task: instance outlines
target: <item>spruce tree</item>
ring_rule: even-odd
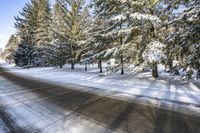
[[[158,29],[159,23],[161,22],[159,18],[153,13],[154,9],[153,9],[155,4],[156,5],[158,1],[143,1],[145,2],[137,1],[131,1],[127,0],[127,1],[122,0],[112,1],[94,0],[97,11],[97,15],[103,17],[101,18],[106,19],[109,23],[109,28],[105,29],[102,35],[102,36],[107,37],[108,40],[109,38],[110,45],[106,51],[104,51],[105,55],[103,56],[110,56],[119,57],[121,64],[121,74],[125,73],[124,72],[124,54],[126,57],[130,54],[125,52],[126,49],[137,48],[138,51],[140,51],[139,55],[142,56],[141,52],[145,52],[144,49],[146,44],[153,44],[150,42],[152,42],[160,40],[155,34],[155,30]],[[144,58],[141,62],[139,63],[144,62]],[[157,76],[157,73],[152,75]],[[156,65],[152,65],[152,67],[154,66]],[[134,54],[137,55],[137,53]],[[141,56],[140,59],[142,58]]]
[[[64,13],[63,13],[61,5],[57,1],[53,7],[53,9],[51,21],[50,31],[51,43],[49,43],[50,51],[48,52],[51,59],[52,65],[56,66],[60,66],[60,68],[62,68],[66,61],[69,55],[68,56],[69,47],[67,43],[67,38],[69,37],[65,36],[66,31],[65,33],[64,18]]]
[[[15,50],[13,57],[14,55],[14,61],[17,66],[22,67],[30,68],[33,64],[34,65],[33,59],[34,57],[34,51],[33,46],[29,45],[30,44],[31,44],[29,39],[28,38],[24,38],[20,43],[16,51]]]
[[[120,59],[121,65],[121,74],[124,74],[124,55],[123,48],[122,48],[124,44],[124,30],[127,30],[128,26],[127,19],[122,15],[126,15],[124,14],[127,10],[128,9],[124,6],[118,1],[107,1],[98,0],[94,1],[96,15],[100,17],[101,19],[105,19],[106,20],[108,25],[107,29],[103,29],[102,36],[103,38],[104,36],[107,41],[108,44],[106,49],[100,52],[103,53],[104,53],[104,58],[107,59],[108,59],[114,56],[115,57]],[[102,39],[102,43],[98,43],[101,45],[104,45],[104,39]]]
[[[82,34],[84,29],[84,22],[85,16],[84,4],[84,0],[68,1],[70,0],[61,0],[57,2],[60,4],[63,14],[64,14],[63,18],[64,24],[63,22],[64,28],[64,34],[67,38],[67,43],[69,47],[68,55],[69,55],[68,61],[71,65],[71,68],[73,71],[74,67],[74,66],[77,61],[76,56],[77,58],[77,51],[84,35]]]
[[[51,14],[50,3],[49,5],[49,0],[39,0],[37,1],[38,5],[37,20],[37,27],[35,33],[36,31],[35,37],[36,35],[36,45],[38,58],[40,58],[42,63],[41,65],[44,66],[50,65],[49,62],[50,61],[48,57],[49,57],[48,52],[50,50],[49,47],[49,43],[51,40],[49,35],[50,33]]]
[[[181,1],[176,1],[154,0],[137,1],[135,0],[114,0],[116,1],[108,0],[94,0],[94,4],[97,11],[96,10],[97,15],[105,19],[109,22],[109,27],[102,32],[101,36],[107,37],[107,42],[109,39],[110,43],[106,51],[104,51],[106,56],[110,56],[119,57],[120,55],[121,65],[121,73],[123,73],[123,64],[124,58],[128,62],[130,61],[135,62],[143,67],[146,66],[146,67],[150,65],[152,69],[152,76],[157,78],[158,74],[157,67],[158,62],[160,62],[165,58],[157,58],[156,60],[152,60],[148,58],[146,58],[148,53],[150,49],[155,52],[152,52],[154,57],[160,56],[165,57],[164,49],[166,45],[164,43],[164,36],[166,28],[163,26],[168,16],[166,15],[176,4]],[[159,48],[153,50],[157,44],[160,44]]]
[[[106,21],[98,17],[96,17],[94,21],[91,25],[89,29],[88,30],[88,37],[85,42],[84,49],[83,48],[84,52],[82,55],[81,63],[82,62],[86,64],[97,62],[98,62],[98,68],[100,69],[100,73],[102,73],[103,72],[102,67],[102,61],[107,59],[108,58],[104,57],[105,52],[103,51],[107,50],[107,49],[109,45],[107,44],[110,44],[107,38],[101,35],[103,30],[107,27],[107,25]]]
[[[87,62],[81,62],[82,58],[82,57],[87,51],[87,47],[88,39],[89,39],[91,35],[92,19],[93,19],[89,12],[90,11],[86,8],[88,7],[85,7],[82,14],[81,25],[81,35],[77,51],[76,52],[76,56],[75,58],[77,62],[80,62],[84,64],[85,66],[85,71],[87,71],[87,65],[90,63],[86,61]]]
[[[14,63],[14,59],[13,54],[16,50],[18,46],[19,40],[15,35],[11,35],[5,47],[4,54],[5,55],[3,55],[5,60],[10,63]]]
[[[22,56],[17,56],[16,54],[18,54],[25,51],[31,53],[26,53],[24,56],[24,53],[22,53],[24,59],[28,57],[24,57],[26,55],[30,57],[30,55],[31,55],[35,52],[34,47],[36,45],[35,34],[37,26],[37,17],[38,5],[36,1],[37,0],[31,0],[31,2],[26,4],[25,6],[20,13],[21,17],[15,17],[16,23],[15,21],[15,26],[17,30],[17,35],[20,39],[19,40],[19,45],[18,49],[15,53],[15,58],[15,63],[20,66],[27,65],[27,63],[18,63],[17,61],[20,61],[21,62],[21,59],[20,60],[16,59],[19,57],[20,59],[21,57]],[[38,63],[37,58],[33,57],[35,58],[30,58],[31,61],[28,61],[29,63],[33,63],[28,65],[38,65]],[[29,49],[31,46],[31,50],[26,50]],[[28,46],[25,46],[26,45]]]
[[[169,25],[170,32],[167,37],[166,40],[169,45],[173,47],[167,51],[174,56],[170,56],[171,60],[178,60],[181,66],[181,67],[188,68],[186,67],[191,67],[198,70],[199,73],[200,71],[200,58],[199,60],[200,54],[200,25],[200,18],[199,20],[200,14],[200,2],[195,0],[191,0],[186,3],[184,3],[185,7],[185,9],[177,15],[172,16],[172,18],[168,23],[168,27]]]

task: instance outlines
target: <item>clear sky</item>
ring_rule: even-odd
[[[19,15],[19,11],[21,11],[25,4],[26,3],[30,1],[31,0],[0,0],[0,48],[4,48],[11,34],[15,33],[14,22],[15,22],[14,17],[15,16]],[[50,0],[51,2],[52,4],[54,0]]]
[[[14,22],[15,22],[14,17],[15,16],[19,15],[19,10],[20,12],[25,5],[25,3],[30,2],[30,0],[0,0],[0,48],[4,48],[10,36],[15,33]],[[51,4],[53,4],[55,0],[50,0]],[[86,0],[87,4],[90,0]]]
[[[0,0],[0,46],[2,49],[5,45],[9,37],[13,32],[14,34],[15,29],[14,28],[14,16],[18,15],[19,12],[25,4],[25,3],[29,1],[30,0]]]

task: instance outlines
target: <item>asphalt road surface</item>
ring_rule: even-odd
[[[37,80],[30,79],[7,72],[0,67],[0,133],[73,133],[107,133],[111,132],[128,133],[200,133],[200,117],[193,115],[187,115],[180,113],[157,108],[145,105],[109,97],[109,94],[99,95],[93,93],[74,90],[74,88],[66,85],[65,87]]]

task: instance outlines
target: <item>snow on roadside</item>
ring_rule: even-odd
[[[156,79],[147,78],[150,74],[149,72],[138,74],[118,75],[108,75],[106,76],[101,74],[100,75],[96,65],[92,65],[88,66],[88,70],[86,73],[84,70],[84,66],[80,65],[76,65],[75,70],[70,70],[68,65],[65,65],[63,69],[52,67],[44,67],[27,69],[23,69],[16,67],[8,65],[4,62],[3,67],[12,72],[25,76],[31,77],[37,79],[62,85],[71,84],[82,86],[89,87],[99,92],[101,91],[107,91],[112,94],[112,96],[120,98],[125,98],[129,100],[137,100],[145,102],[149,104],[150,103],[169,108],[172,108],[176,110],[180,110],[184,112],[196,112],[200,114],[200,89],[199,87],[200,83],[197,81],[193,82],[172,80],[169,76],[167,78],[163,77]]]

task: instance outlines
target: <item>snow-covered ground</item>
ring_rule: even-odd
[[[112,96],[123,99],[125,98],[134,101],[142,101],[143,103],[150,104],[169,109],[181,111],[185,113],[196,113],[200,114],[200,81],[187,81],[177,80],[173,77],[160,72],[161,76],[157,79],[153,79],[150,72],[145,72],[137,74],[131,74],[119,75],[121,74],[110,75],[100,74],[98,68],[97,70],[97,65],[92,65],[88,66],[88,70],[86,73],[84,70],[84,66],[80,65],[75,65],[75,70],[70,70],[70,65],[65,65],[63,69],[52,67],[42,67],[38,68],[24,69],[16,67],[9,65],[2,61],[1,60],[1,65],[8,70],[15,73],[35,79],[44,80],[44,81],[54,83],[65,86],[66,85],[72,85],[72,84],[80,86],[85,86],[88,90],[92,90],[101,93],[101,90],[105,92],[106,91],[113,95]]]

